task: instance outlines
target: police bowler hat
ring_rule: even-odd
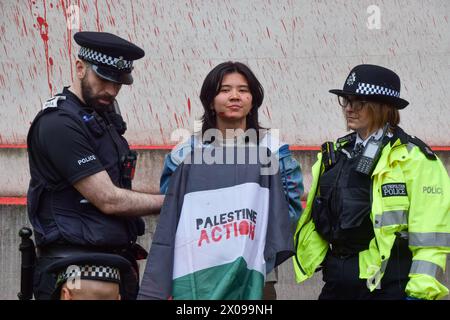
[[[128,85],[133,83],[133,78],[131,74],[133,61],[141,58],[146,54],[141,48],[126,40],[113,34],[105,32],[92,32],[86,31],[75,33],[74,38],[75,42],[81,47],[77,57],[92,64],[92,68],[97,75],[107,80],[122,84]]]
[[[120,255],[100,253],[89,253],[85,254],[78,254],[59,259],[54,262],[47,267],[47,272],[56,275],[57,277],[55,288],[51,296],[55,300],[59,299],[62,286],[67,281],[78,279],[93,280],[111,282],[120,284],[121,280],[121,274],[128,271],[132,268],[131,263],[126,259]]]
[[[363,97],[370,101],[387,103],[398,109],[403,109],[410,103],[400,97],[400,79],[398,75],[391,70],[380,66],[367,64],[363,64],[355,67],[351,70],[345,82],[342,90],[338,89],[329,90],[330,93],[333,93],[339,96],[356,96]]]

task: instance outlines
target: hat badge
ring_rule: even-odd
[[[352,72],[348,77],[346,81],[346,84],[350,86],[353,85],[353,84],[356,80],[356,73],[354,72]]]
[[[119,70],[120,69],[124,68],[125,64],[125,63],[122,56],[120,56],[116,62],[116,66]]]

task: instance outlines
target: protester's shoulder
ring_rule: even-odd
[[[260,146],[268,148],[271,152],[281,158],[291,155],[289,148],[289,145],[285,142],[281,141],[279,136],[279,132],[272,129],[268,129],[264,131],[263,131],[262,135],[260,139]]]
[[[200,143],[198,137],[197,137],[193,135],[187,139],[181,142],[177,145],[172,150],[169,155],[170,159],[173,163],[177,165],[181,164],[184,160],[192,151],[194,147]]]

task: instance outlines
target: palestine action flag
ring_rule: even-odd
[[[153,240],[139,294],[140,299],[261,299],[264,285],[265,275],[276,266],[291,256],[293,243],[287,203],[278,173],[267,175],[261,174],[261,164],[192,164],[182,163],[173,174]]]

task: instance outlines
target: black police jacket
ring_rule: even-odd
[[[31,178],[28,193],[28,215],[35,231],[37,246],[44,246],[61,240],[75,245],[102,247],[123,247],[135,242],[138,236],[144,233],[145,226],[142,218],[132,217],[122,217],[104,214],[88,201],[72,186],[73,182],[102,170],[106,170],[115,186],[131,189],[131,181],[124,178],[122,161],[130,152],[129,145],[122,135],[125,129],[125,124],[120,115],[111,113],[101,117],[85,107],[77,97],[65,88],[62,94],[47,102],[48,107],[39,112],[32,124],[27,137],[29,161]],[[59,146],[63,151],[59,152],[57,143],[52,143],[52,137],[60,135],[69,135],[75,131],[77,136],[83,138],[83,143],[78,143],[80,150],[86,148],[92,151],[91,155],[77,159],[73,156],[78,154],[75,146],[64,152],[64,146]],[[60,133],[56,132],[48,135],[50,141],[39,140],[41,134],[46,128],[41,126],[58,126],[58,121],[65,121],[70,129]],[[51,117],[43,122],[44,117]]]
[[[319,191],[314,200],[312,208],[312,216],[318,232],[330,243],[348,253],[356,253],[367,248],[370,241],[374,236],[373,228],[370,220],[371,200],[370,202],[371,182],[370,177],[360,173],[355,170],[360,157],[348,157],[354,145],[354,136],[352,140],[345,148],[336,150],[336,162],[322,174],[319,181]]]

